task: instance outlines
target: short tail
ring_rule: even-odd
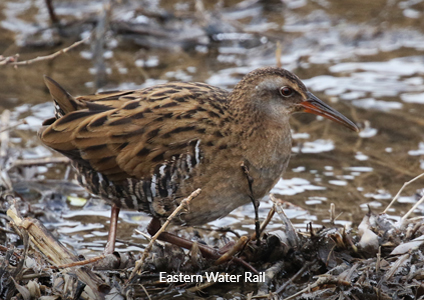
[[[78,106],[77,107],[77,102],[74,97],[69,94],[66,90],[55,81],[48,76],[44,76],[45,83],[48,88],[53,99],[55,103],[55,114],[56,120],[71,112],[77,110]]]

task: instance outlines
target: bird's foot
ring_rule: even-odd
[[[248,239],[247,237],[241,237],[237,243],[229,250],[226,250],[222,248],[219,251],[215,249],[205,245],[201,244],[196,244],[204,257],[217,260],[215,264],[221,264],[229,260],[232,260],[236,263],[250,270],[255,273],[259,273],[256,269],[241,258],[235,257],[233,255],[243,248]],[[192,249],[194,242],[186,239],[167,232],[164,232],[159,235],[158,239],[162,241],[168,242],[183,248],[190,250]],[[147,230],[149,234],[153,236],[160,229],[161,225],[160,221],[154,217],[149,224]]]

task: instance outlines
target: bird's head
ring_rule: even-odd
[[[284,69],[272,67],[267,67],[254,70],[246,75],[236,86],[233,93],[236,99],[246,101],[248,105],[253,105],[254,109],[261,112],[266,116],[277,120],[282,118],[285,119],[291,114],[299,112],[304,112],[319,115],[336,122],[354,131],[359,132],[358,127],[346,117],[325,103],[310,92],[296,75]]]

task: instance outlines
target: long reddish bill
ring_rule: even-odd
[[[359,130],[357,126],[353,122],[343,115],[326,104],[314,95],[312,93],[308,92],[309,99],[305,101],[300,103],[304,111],[305,112],[314,114],[319,115],[336,122],[354,131],[358,132]]]

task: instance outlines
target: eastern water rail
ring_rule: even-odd
[[[191,201],[189,209],[181,213],[173,222],[188,225],[199,225],[225,216],[236,208],[266,195],[281,177],[290,160],[292,141],[289,120],[291,114],[301,112],[317,114],[343,125],[352,130],[359,131],[355,124],[312,94],[297,76],[283,68],[265,67],[250,72],[237,84],[231,92],[205,83],[172,82],[138,90],[101,92],[94,95],[74,97],[53,80],[45,76],[45,82],[55,102],[55,117],[44,122],[39,134],[44,144],[70,158],[77,172],[80,184],[93,194],[98,195],[112,205],[111,233],[105,252],[113,252],[117,217],[120,208],[142,211],[160,220],[167,218],[186,196],[200,187],[202,192]],[[248,168],[250,180],[246,180],[246,170],[241,167]]]

